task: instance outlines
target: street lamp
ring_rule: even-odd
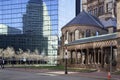
[[[68,43],[67,39],[64,44],[65,44],[65,58],[64,56],[65,60],[65,74],[68,74],[67,69],[67,61],[68,57],[67,52],[67,46],[66,46]]]
[[[23,59],[25,69],[26,71],[26,58],[24,56]]]
[[[4,53],[3,51],[2,60],[2,67],[4,70],[4,61],[5,63],[4,58]]]
[[[112,72],[112,53],[113,49],[112,51],[113,47],[111,43],[110,49],[111,47],[110,58],[110,76]]]
[[[12,67],[14,67],[15,60],[13,59],[16,57],[12,56]]]

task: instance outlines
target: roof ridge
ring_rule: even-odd
[[[62,29],[65,27],[72,26],[73,25],[77,25],[78,24],[79,25],[92,26],[103,28],[104,28],[104,25],[100,22],[99,18],[96,17],[91,15],[85,11],[83,11],[80,13],[66,24],[66,25],[63,26]]]
[[[100,23],[93,18],[94,17],[96,17],[84,11],[85,13],[86,14],[98,24],[99,26],[104,27],[104,26],[100,24]]]

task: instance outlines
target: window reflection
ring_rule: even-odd
[[[0,48],[5,48],[9,46],[11,46],[15,48],[17,50],[20,48],[24,50],[31,49],[29,50],[33,51],[36,49],[38,49],[40,54],[43,52],[47,55],[52,54],[47,52],[52,52],[52,50],[53,50],[51,45],[57,45],[57,39],[56,35],[58,34],[58,0],[0,0],[0,27],[3,27],[1,28],[0,29],[0,37],[1,41],[0,44]],[[16,43],[10,43],[13,42],[8,40],[11,40],[13,39],[13,37]],[[5,34],[6,36],[3,40],[2,38]],[[20,40],[22,40],[25,42],[20,43]],[[1,44],[5,44],[7,45],[2,46]],[[56,41],[52,42],[55,38]],[[5,28],[6,29],[6,33],[5,30]],[[24,45],[21,44],[24,43]],[[41,44],[45,43],[44,44],[44,45]],[[9,29],[6,28],[11,28]],[[30,41],[25,41],[28,40]],[[18,33],[17,31],[18,29]],[[7,41],[7,44],[6,43]]]

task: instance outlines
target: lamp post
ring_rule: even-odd
[[[26,71],[26,58],[24,56],[23,59],[25,69]]]
[[[67,52],[67,46],[66,46],[68,43],[67,39],[64,44],[65,44],[65,58],[64,56],[65,60],[65,74],[68,74],[67,67],[67,61],[68,57]]]
[[[14,67],[14,62],[15,64],[14,57],[14,56],[12,56],[12,67]]]
[[[4,53],[3,51],[2,62],[2,67],[4,70],[4,61],[5,63],[4,58]]]
[[[112,72],[112,50],[113,48],[111,43],[111,47],[110,58],[110,75]]]
[[[111,43],[110,50],[111,48],[110,52],[109,65],[109,69],[110,67],[108,74],[108,80],[111,80],[111,76],[112,68],[112,53],[113,49],[112,51],[113,48]]]

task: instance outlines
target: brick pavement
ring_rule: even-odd
[[[89,73],[77,72],[69,72],[68,70],[68,75],[73,76],[81,76],[95,78],[102,78],[107,79],[108,73],[106,72],[93,72]],[[41,69],[35,69],[25,68],[27,69],[23,68],[6,68],[7,70],[11,70],[24,71],[32,72],[41,73],[46,73],[53,74],[64,75],[64,71],[55,70]],[[111,75],[112,79],[113,80],[120,80],[120,75]]]

